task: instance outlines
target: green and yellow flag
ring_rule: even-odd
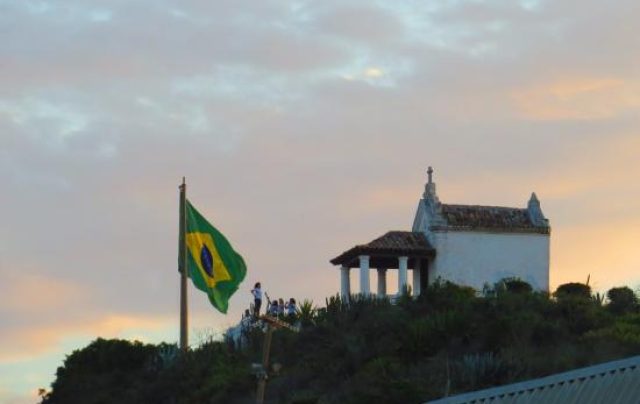
[[[206,292],[212,305],[222,313],[226,313],[228,308],[228,301],[245,277],[246,273],[246,266],[242,257],[234,251],[227,239],[202,216],[187,199],[186,204],[186,227],[184,239],[187,254],[187,273],[191,278],[196,288]]]

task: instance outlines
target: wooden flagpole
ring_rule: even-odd
[[[186,233],[186,187],[185,178],[183,177],[180,187],[180,199],[179,230],[179,261],[180,283],[180,349],[183,351],[187,351],[188,347],[188,316],[187,283],[187,271],[186,267],[187,255],[185,239]]]

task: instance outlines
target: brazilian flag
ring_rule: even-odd
[[[232,247],[224,235],[211,225],[187,200],[186,205],[186,227],[184,240],[187,251],[187,273],[191,278],[196,288],[206,292],[212,305],[222,313],[226,313],[228,308],[228,301],[245,277],[246,273],[246,266],[243,259]]]

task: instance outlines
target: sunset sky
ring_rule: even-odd
[[[48,388],[65,355],[99,337],[178,342],[178,184],[186,175],[189,199],[232,243],[248,263],[248,276],[231,302],[228,316],[215,312],[204,294],[190,287],[192,345],[236,322],[250,301],[253,283],[260,280],[271,297],[311,298],[318,304],[339,290],[339,275],[328,260],[356,244],[367,242],[389,230],[409,230],[431,164],[441,202],[523,207],[534,190],[551,225],[551,286],[590,278],[593,289],[603,292],[613,286],[640,287],[640,4],[637,0],[369,1],[56,0],[0,0],[0,176],[3,182],[0,204],[0,403],[32,403],[38,387]]]

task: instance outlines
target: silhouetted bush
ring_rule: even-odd
[[[626,287],[618,287],[610,289],[607,293],[607,297],[609,300],[607,307],[611,312],[618,314],[628,313],[637,311],[638,305],[638,300],[632,289]]]
[[[591,287],[585,284],[579,283],[567,283],[559,286],[554,293],[555,297],[560,300],[569,298],[570,299],[590,299],[591,295]]]
[[[516,278],[507,278],[502,281],[504,283],[506,291],[512,293],[531,293],[533,290],[532,286],[528,283],[520,279]]]

